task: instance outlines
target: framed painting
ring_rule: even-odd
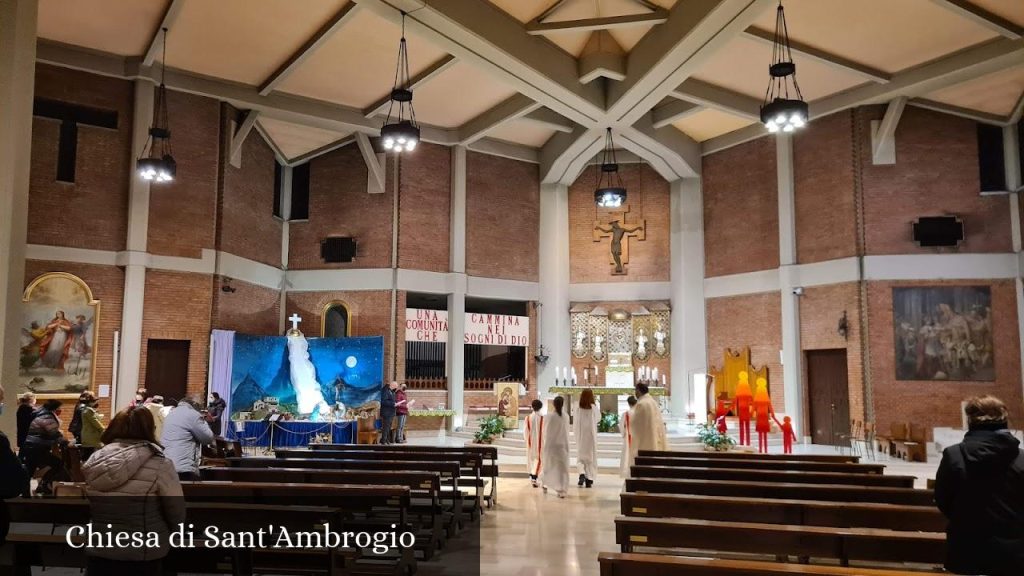
[[[41,275],[33,280],[24,291],[22,308],[19,376],[16,387],[16,393],[33,392],[41,399],[54,398],[68,399],[77,398],[82,391],[95,389],[95,366],[100,316],[100,301],[95,299],[90,288],[80,277],[67,273],[55,272]]]
[[[931,286],[927,287],[893,287],[893,313],[896,380],[995,381],[994,346],[990,286]]]

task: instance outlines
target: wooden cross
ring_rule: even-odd
[[[296,314],[298,313],[292,313],[294,314],[287,319],[292,323],[291,331],[298,331],[298,324],[302,321],[301,317]]]
[[[610,262],[614,267],[611,275],[623,275],[627,274],[623,265],[629,263],[629,238],[633,237],[642,242],[646,239],[646,220],[641,220],[639,224],[628,224],[626,220],[629,211],[627,207],[624,211],[610,213],[607,222],[595,221],[593,231],[593,242],[599,242],[606,237],[611,239],[609,252]]]

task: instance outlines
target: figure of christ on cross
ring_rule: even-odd
[[[611,237],[610,250],[611,262],[614,266],[613,275],[626,275],[623,265],[629,263],[628,238],[633,237],[641,241],[645,240],[646,234],[645,220],[638,224],[631,226],[626,223],[628,209],[622,212],[613,213],[607,226],[600,222],[595,222],[593,234],[595,242],[599,242],[604,238]]]

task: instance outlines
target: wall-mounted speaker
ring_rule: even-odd
[[[330,263],[345,263],[352,262],[356,255],[357,244],[355,239],[350,237],[328,237],[321,241],[321,256],[324,261]]]
[[[955,216],[920,217],[913,225],[913,238],[922,247],[957,247],[964,237],[964,229],[963,222]]]

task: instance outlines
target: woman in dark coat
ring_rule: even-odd
[[[936,477],[935,498],[937,505],[948,520],[946,570],[958,574],[983,574],[991,576],[1019,576],[1024,573],[1024,453],[1020,448],[1020,443],[1008,430],[1007,409],[1000,400],[991,395],[969,399],[965,409],[970,427],[963,442],[945,449]]]

